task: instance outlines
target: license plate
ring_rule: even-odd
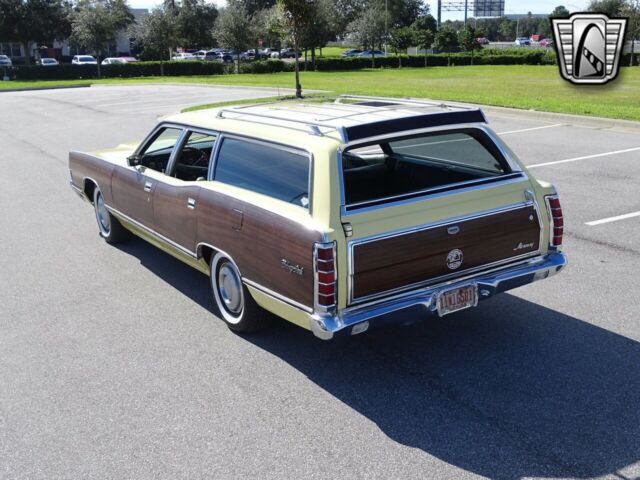
[[[437,311],[439,316],[442,316],[477,305],[477,285],[474,284],[466,286],[444,291],[439,294],[437,300]]]

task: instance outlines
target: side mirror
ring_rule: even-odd
[[[138,155],[132,155],[126,158],[129,166],[134,167],[135,167],[141,164],[140,163],[141,157]]]

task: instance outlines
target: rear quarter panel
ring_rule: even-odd
[[[213,188],[201,188],[198,201],[198,213],[197,244],[207,244],[229,255],[236,263],[244,279],[255,283],[310,309],[313,307],[313,244],[323,240],[323,234],[314,225],[309,215],[300,208],[287,205],[260,195],[212,182]],[[302,271],[300,275],[291,272],[282,266],[283,258],[290,265],[301,267]]]

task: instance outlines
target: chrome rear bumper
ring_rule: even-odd
[[[505,291],[547,278],[561,271],[567,263],[566,256],[560,252],[555,252],[533,258],[516,266],[507,267],[488,273],[482,273],[459,281],[453,280],[443,284],[422,288],[370,305],[350,307],[341,311],[334,315],[314,314],[310,319],[310,328],[317,337],[327,340],[339,334],[357,334],[377,326],[392,324],[405,324],[412,323],[430,315],[437,315],[436,301],[438,294],[442,291],[473,284],[477,285],[479,300],[484,300]]]

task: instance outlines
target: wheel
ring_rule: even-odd
[[[234,262],[222,254],[218,253],[212,259],[210,265],[211,269],[210,279],[216,305],[224,321],[232,331],[245,333],[258,331],[268,327],[271,319],[270,314],[259,306],[257,304],[242,282],[240,273]]]
[[[99,188],[96,186],[93,193],[93,203],[100,236],[109,244],[115,244],[126,240],[130,237],[129,233],[120,223],[108,210],[106,207],[103,196]]]

